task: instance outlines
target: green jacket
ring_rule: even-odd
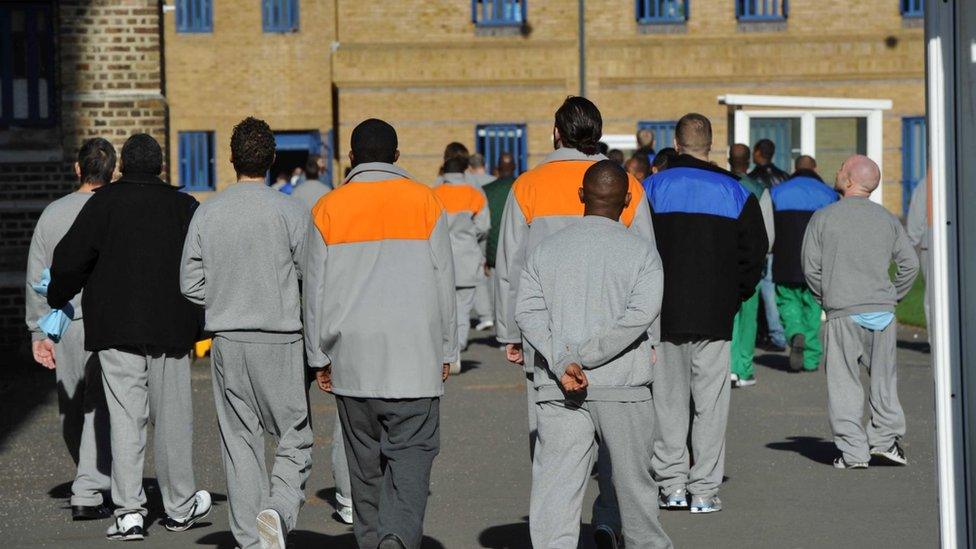
[[[500,229],[502,224],[501,220],[506,202],[516,177],[504,177],[487,184],[481,188],[487,197],[491,221],[491,227],[487,239],[486,256],[488,266],[494,269]]]

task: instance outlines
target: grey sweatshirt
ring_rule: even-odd
[[[299,289],[310,217],[304,203],[257,182],[235,183],[203,203],[194,214],[184,246],[181,268],[181,291],[190,301],[206,306],[206,330],[244,341],[267,341],[298,340],[302,327]]]
[[[823,307],[829,319],[869,312],[893,312],[896,304],[909,292],[919,269],[918,258],[899,220],[882,206],[864,198],[845,198],[816,212],[811,219],[805,233],[802,252],[804,274],[808,285]],[[893,281],[889,275],[889,267],[892,262],[896,263],[897,271]]]
[[[25,310],[25,319],[33,341],[46,339],[46,334],[38,328],[37,322],[50,311],[46,298],[36,293],[31,286],[39,281],[43,270],[51,266],[55,247],[67,232],[84,205],[94,193],[90,192],[74,192],[50,203],[43,211],[34,230],[29,250],[26,277]],[[73,320],[82,319],[81,292],[70,301],[74,311]]]
[[[304,203],[310,211],[322,196],[330,192],[331,188],[327,185],[317,180],[306,179],[303,183],[294,189],[291,194],[292,197],[300,200]]]
[[[906,224],[907,233],[910,240],[915,246],[922,250],[927,250],[931,248],[932,236],[932,229],[928,215],[928,203],[927,181],[923,180],[917,184],[911,195],[910,204],[907,216]]]
[[[444,182],[433,186],[435,194],[441,202],[448,216],[454,266],[456,287],[475,287],[483,278],[483,269],[485,264],[484,243],[491,225],[487,199],[484,192],[480,187],[474,188],[466,180],[466,174],[456,173],[443,174]]]
[[[636,401],[649,399],[652,379],[652,347],[650,329],[660,314],[663,294],[663,270],[655,244],[635,234],[621,223],[600,216],[585,216],[579,221],[543,240],[530,255],[520,280],[515,315],[516,323],[526,341],[537,351],[534,369],[534,381],[539,401],[566,399],[558,382],[570,363],[578,363],[585,369],[589,384],[585,400]]]

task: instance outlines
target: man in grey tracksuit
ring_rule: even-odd
[[[911,199],[906,221],[906,229],[909,239],[917,250],[922,275],[925,281],[924,310],[926,323],[930,341],[932,329],[930,314],[930,277],[931,271],[930,250],[932,243],[932,228],[928,204],[929,200],[928,191],[929,183],[926,178],[917,184],[911,195]]]
[[[443,182],[435,185],[434,192],[440,200],[448,215],[453,256],[456,288],[458,336],[459,347],[463,351],[467,346],[471,311],[474,306],[476,287],[484,282],[484,268],[485,260],[483,246],[490,228],[490,218],[487,201],[484,191],[469,184],[464,173],[465,160],[455,157],[447,160],[444,165]],[[452,366],[452,373],[460,373],[460,362]]]
[[[455,283],[447,214],[431,188],[415,181],[394,163],[398,156],[396,131],[382,120],[368,119],[352,131],[350,159],[354,167],[343,185],[326,195],[313,210],[304,282],[305,340],[309,366],[315,369],[319,387],[336,395],[350,469],[355,534],[360,547],[386,549],[420,548],[432,463],[440,448],[439,406],[450,364],[458,359]]]
[[[54,368],[58,386],[59,412],[63,437],[77,468],[71,491],[70,503],[74,520],[105,518],[111,515],[111,510],[105,506],[103,496],[111,490],[111,454],[108,417],[97,354],[84,350],[84,326],[80,293],[69,302],[73,311],[72,322],[56,343],[37,324],[51,310],[46,301],[46,284],[40,284],[45,270],[51,266],[55,248],[95,190],[111,181],[116,163],[116,151],[106,139],[96,138],[87,141],[80,148],[75,170],[81,184],[78,190],[51,203],[43,210],[33,233],[28,258],[25,299],[25,320],[31,334],[33,355],[37,362],[48,368]]]
[[[515,318],[527,343],[535,349],[534,381],[538,419],[538,440],[533,465],[533,483],[530,507],[530,532],[535,548],[577,548],[582,500],[589,474],[597,456],[597,446],[605,446],[613,467],[612,478],[621,514],[623,535],[627,548],[669,548],[672,544],[660,525],[656,500],[657,486],[649,472],[656,424],[651,392],[653,349],[649,332],[660,311],[663,289],[663,274],[656,245],[628,231],[618,220],[630,198],[627,173],[612,160],[602,160],[586,170],[581,195],[585,208],[583,220],[543,240],[529,258],[520,282]],[[616,547],[615,533],[599,525],[596,540],[599,547]]]
[[[231,155],[238,181],[205,202],[194,214],[185,243],[181,267],[181,290],[189,300],[205,306],[206,330],[214,334],[212,352],[213,384],[228,490],[230,525],[237,543],[244,549],[261,546],[284,549],[286,533],[294,528],[304,499],[304,486],[310,472],[313,437],[309,422],[306,391],[299,287],[310,215],[302,202],[265,186],[264,175],[274,162],[275,148],[274,134],[264,121],[248,117],[235,127],[231,139]],[[270,483],[265,464],[264,432],[278,440]]]
[[[835,444],[842,455],[833,462],[836,468],[866,468],[872,455],[893,464],[905,465],[907,461],[899,442],[905,433],[905,417],[897,395],[896,355],[897,327],[894,312],[897,302],[909,292],[919,269],[917,256],[900,222],[882,206],[871,201],[869,197],[880,181],[880,169],[866,156],[854,155],[844,162],[837,174],[836,187],[843,195],[842,200],[818,211],[811,219],[804,237],[802,257],[807,283],[827,314],[825,333],[828,414]],[[869,397],[870,420],[866,431],[863,424],[864,395],[859,375],[861,365],[868,369],[871,381]],[[898,267],[893,280],[888,273],[892,261]]]

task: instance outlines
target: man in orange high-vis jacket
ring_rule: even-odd
[[[532,379],[536,352],[529,346],[523,347],[521,334],[514,320],[519,279],[527,258],[542,240],[561,229],[579,222],[582,218],[584,208],[579,194],[584,174],[591,165],[607,158],[598,152],[598,144],[602,136],[602,117],[596,106],[583,97],[569,97],[556,112],[553,132],[554,150],[542,164],[520,176],[514,184],[505,206],[500,229],[495,276],[496,332],[499,342],[506,344],[506,353],[509,360],[525,367],[530,435],[530,452],[533,456],[537,429],[536,385]],[[601,495],[594,504],[593,517],[598,540],[620,534],[619,512],[609,476],[609,460],[601,450],[598,462]],[[646,240],[649,247],[656,246],[650,212],[641,184],[629,176],[628,183],[631,200],[619,221]],[[651,344],[657,344],[659,330],[656,323],[651,330]]]
[[[321,198],[312,213],[304,280],[305,340],[309,365],[315,369],[320,388],[335,394],[344,437],[354,505],[354,531],[360,547],[388,549],[420,548],[432,461],[439,451],[439,402],[450,363],[458,359],[454,269],[447,215],[433,191],[393,164],[398,157],[396,132],[388,123],[371,118],[358,125],[352,133],[350,158],[353,168],[342,186]]]
[[[443,204],[448,216],[454,264],[457,307],[457,322],[459,349],[463,352],[467,347],[471,311],[474,306],[477,286],[485,280],[484,273],[485,258],[482,244],[486,239],[491,225],[487,199],[483,191],[470,185],[464,172],[467,164],[466,159],[454,157],[445,161],[443,169],[443,182],[435,185],[434,192]],[[460,373],[460,361],[452,364],[451,374]]]

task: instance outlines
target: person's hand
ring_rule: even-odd
[[[446,382],[450,374],[450,368],[451,364],[449,363],[444,363],[442,366],[442,382]]]
[[[322,391],[332,393],[331,364],[318,369],[315,373],[316,381],[318,386]]]
[[[521,344],[506,344],[505,351],[506,349],[506,357],[508,361],[518,365],[524,365],[524,356],[522,346]]]
[[[34,360],[44,367],[52,370],[56,368],[55,357],[54,344],[52,340],[47,337],[45,340],[33,341],[32,348]]]
[[[483,266],[485,277],[489,277],[491,273],[491,268],[486,262]]]
[[[560,380],[560,382],[565,392],[570,393],[576,393],[584,391],[588,386],[588,380],[580,365],[572,362],[567,368]]]

